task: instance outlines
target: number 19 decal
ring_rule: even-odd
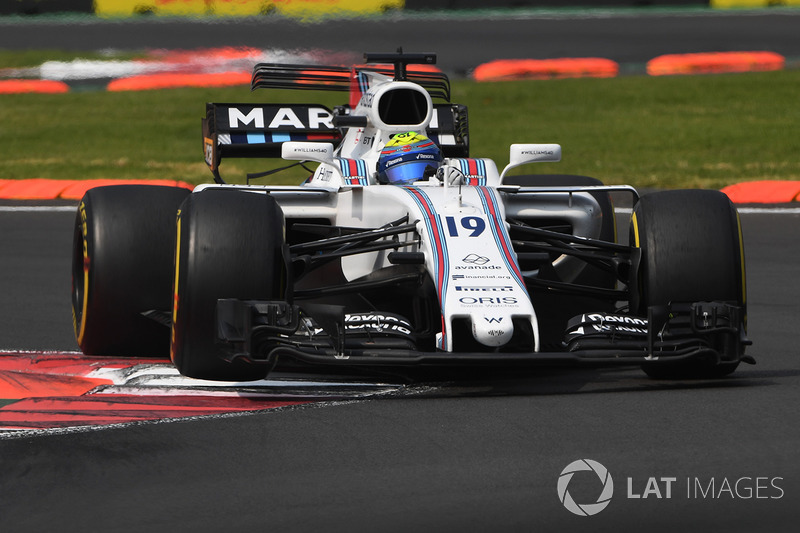
[[[482,234],[486,227],[486,222],[480,217],[469,216],[460,218],[460,227],[469,231],[468,237],[476,237]],[[459,237],[459,229],[455,217],[451,216],[445,217],[449,235],[452,237]]]

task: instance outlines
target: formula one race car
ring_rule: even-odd
[[[744,250],[737,211],[722,192],[697,190],[664,191],[642,196],[629,186],[606,186],[591,177],[567,175],[512,175],[509,170],[528,163],[561,160],[559,144],[512,144],[509,164],[500,172],[493,160],[470,156],[467,107],[449,102],[449,79],[433,67],[436,55],[399,53],[365,55],[366,65],[353,67],[259,64],[254,69],[252,89],[285,88],[350,92],[349,104],[331,110],[316,104],[207,104],[203,128],[205,159],[217,183],[188,189],[152,186],[115,186],[90,189],[79,205],[75,229],[72,299],[76,337],[83,353],[122,356],[169,355],[182,374],[197,378],[238,381],[263,378],[276,364],[315,368],[441,367],[639,364],[651,376],[703,377],[730,374],[742,360],[747,362]],[[220,175],[220,162],[228,157],[266,157],[319,165],[300,186],[229,185]],[[628,195],[633,206],[628,244],[617,242],[615,195]]]

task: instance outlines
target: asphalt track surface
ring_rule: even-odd
[[[239,531],[247,529],[278,531],[524,531],[560,529],[606,531],[645,527],[649,530],[795,531],[798,520],[800,427],[797,423],[800,381],[796,336],[800,290],[796,280],[800,234],[800,212],[793,210],[742,214],[747,256],[750,350],[759,364],[742,366],[732,377],[715,381],[650,381],[637,369],[539,371],[515,375],[492,375],[412,387],[400,396],[271,411],[242,416],[135,425],[91,431],[0,439],[0,517],[8,531],[167,531]],[[72,211],[19,211],[0,205],[0,288],[3,349],[75,350],[70,321],[69,287]],[[609,508],[592,517],[573,516],[558,502],[557,479],[568,463],[588,457],[607,467],[616,486]],[[590,475],[570,484],[570,494],[580,503],[592,503],[599,493],[598,480]],[[724,491],[726,480],[732,489],[739,481],[739,495]]]
[[[800,429],[797,412],[800,395],[800,365],[796,340],[800,295],[796,274],[800,247],[800,215],[796,210],[742,213],[747,258],[750,350],[759,365],[743,365],[732,377],[715,381],[650,381],[637,369],[542,371],[513,375],[491,375],[412,389],[413,394],[371,400],[318,405],[241,416],[138,425],[103,430],[0,439],[0,520],[5,531],[408,531],[626,531],[634,528],[652,531],[795,531],[800,520]],[[69,300],[72,211],[9,210],[0,208],[0,319],[3,349],[74,350]],[[602,463],[614,478],[614,495],[607,509],[592,517],[573,516],[560,504],[556,485],[564,467],[584,457]],[[598,498],[598,479],[583,476],[570,483],[570,494],[582,504]]]
[[[172,19],[141,18],[132,22],[100,21],[79,18],[68,24],[55,18],[41,23],[0,18],[0,49],[57,48],[76,50],[165,48],[190,49],[199,47],[246,46],[259,48],[324,52],[325,57],[338,56],[344,61],[359,61],[363,52],[388,52],[401,47],[410,52],[437,52],[440,68],[452,75],[464,75],[482,63],[496,59],[582,57],[602,57],[619,62],[623,71],[643,72],[645,62],[659,55],[676,53],[768,50],[781,54],[793,61],[800,58],[800,40],[796,36],[800,22],[800,9],[775,9],[726,12],[673,9],[566,12],[550,11],[527,15],[518,11],[512,18],[507,11],[493,11],[474,14],[463,12],[447,15],[433,13],[414,16],[358,19],[334,22],[302,23],[269,17],[249,19],[189,22]]]

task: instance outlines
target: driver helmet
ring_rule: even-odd
[[[426,178],[437,170],[442,161],[442,156],[440,151],[433,141],[421,134],[413,132],[408,132],[395,135],[383,148],[378,162],[378,181],[383,184],[406,185]]]

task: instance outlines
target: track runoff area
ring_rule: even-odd
[[[285,374],[264,380],[244,383],[220,382],[197,380],[181,376],[170,360],[92,357],[77,352],[0,350],[0,439],[36,435],[93,430],[200,417],[231,417],[263,410],[318,407],[394,394],[409,394],[415,391],[401,384],[311,375],[295,376]]]

